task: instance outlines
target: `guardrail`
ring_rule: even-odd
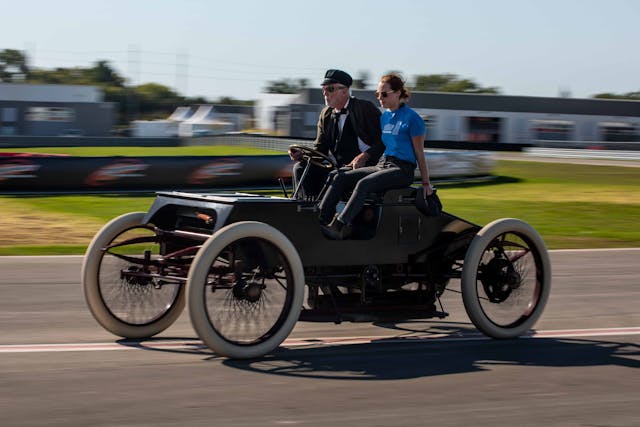
[[[582,149],[599,150],[622,151],[640,151],[640,141],[592,141],[564,140],[560,141],[552,140],[534,140],[530,145],[531,147],[563,149]]]
[[[552,148],[532,147],[524,150],[526,154],[541,157],[572,158],[593,159],[624,160],[640,160],[640,151],[607,150],[589,149],[568,149]]]
[[[225,134],[212,136],[189,138],[182,138],[182,145],[188,146],[201,145],[208,145],[213,146],[217,145],[234,146],[238,145],[247,146],[286,153],[290,145],[304,145],[309,147],[313,147],[313,139],[307,139],[275,136],[247,133],[236,133],[234,134]]]

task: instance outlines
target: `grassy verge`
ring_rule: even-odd
[[[439,194],[447,211],[479,224],[485,224],[501,217],[516,217],[528,222],[542,234],[549,248],[630,247],[640,247],[640,168],[625,168],[602,166],[500,161],[496,170],[496,179],[491,182],[463,184],[439,184]],[[0,196],[0,255],[61,254],[82,253],[97,230],[111,218],[126,212],[147,210],[153,201],[153,196],[125,196],[102,195],[98,196],[54,196],[48,197]]]
[[[448,210],[464,218],[480,224],[485,224],[499,217],[515,217],[527,221],[541,233],[550,248],[621,247],[640,246],[640,229],[636,226],[640,220],[640,168],[629,168],[587,165],[499,161],[496,181],[492,185],[476,184],[442,187],[441,196]]]

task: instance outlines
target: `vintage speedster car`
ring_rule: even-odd
[[[270,352],[285,340],[298,320],[339,322],[390,319],[404,320],[447,316],[439,300],[451,279],[459,279],[465,310],[476,328],[488,336],[499,339],[518,337],[528,332],[540,316],[550,293],[551,265],[543,239],[531,226],[518,219],[500,219],[482,227],[443,211],[439,216],[427,216],[415,207],[416,188],[403,188],[372,196],[354,222],[353,234],[346,240],[330,240],[321,232],[316,201],[288,197],[285,189],[282,197],[237,193],[200,194],[180,192],[160,192],[148,212],[129,213],[113,219],[97,233],[86,252],[81,278],[88,307],[99,324],[115,335],[133,339],[150,337],[170,327],[188,302],[191,321],[199,337],[217,354],[233,358],[254,358]],[[333,167],[320,153],[305,149],[305,157],[310,163]]]

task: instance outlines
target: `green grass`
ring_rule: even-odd
[[[515,217],[529,222],[545,239],[549,247],[557,248],[613,247],[640,246],[640,229],[637,225],[640,221],[640,168],[633,168],[547,163],[501,161],[496,170],[497,177],[493,184],[480,184],[441,185],[440,196],[448,211],[476,223],[485,224],[499,217]]]
[[[633,168],[547,163],[500,161],[495,171],[496,180],[485,182],[450,184],[438,183],[440,197],[447,211],[478,224],[485,224],[501,217],[517,217],[529,223],[545,238],[548,248],[640,247],[640,168]],[[46,197],[0,196],[0,216],[9,224],[2,233],[14,234],[26,229],[25,237],[11,244],[3,244],[0,235],[0,255],[82,253],[92,236],[105,222],[120,214],[133,211],[147,211],[154,198],[150,195],[133,197],[108,195],[70,196]],[[68,231],[53,228],[55,224],[68,225]],[[71,236],[72,232],[78,234],[74,241]]]
[[[20,196],[12,197],[8,196],[2,197],[9,200],[12,199],[38,210],[37,211],[57,214],[78,215],[88,218],[94,219],[101,222],[105,222],[117,216],[127,212],[140,211],[147,211],[154,200],[154,196],[150,195],[133,196],[101,195],[84,196],[80,195],[67,195],[63,196]]]
[[[20,246],[0,247],[0,256],[25,256],[48,255],[71,255],[84,254],[86,250],[87,245],[31,245],[27,246]]]
[[[58,154],[85,157],[118,156],[207,156],[252,155],[270,155],[287,154],[282,152],[262,149],[246,146],[220,146],[150,147],[129,146],[115,147],[49,147],[27,148],[4,148],[0,149],[0,153],[25,153],[48,154]]]

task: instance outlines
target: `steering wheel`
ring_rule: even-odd
[[[314,149],[301,145],[291,145],[289,148],[290,151],[298,151],[302,152],[303,159],[310,163],[325,169],[337,169],[338,167],[337,163],[334,159],[323,153]]]

